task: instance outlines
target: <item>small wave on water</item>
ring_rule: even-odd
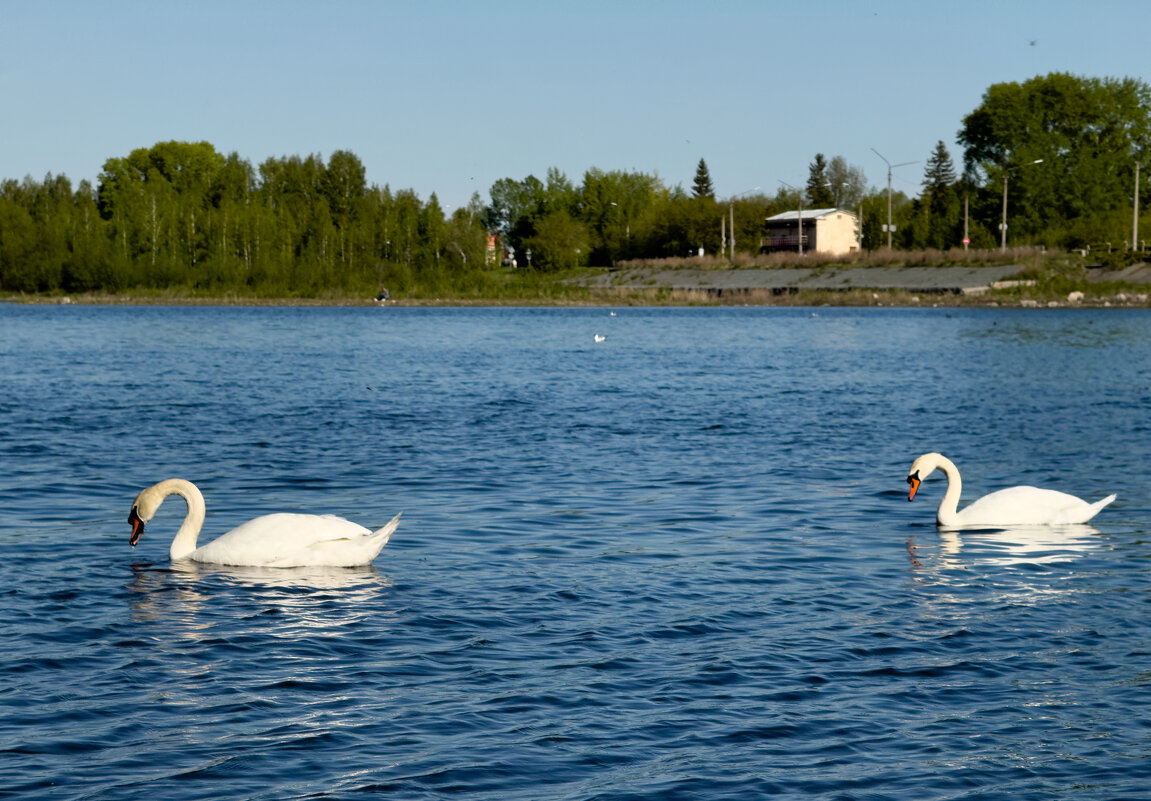
[[[1150,470],[1141,457],[1151,371],[1151,317],[1123,312],[864,310],[712,309],[538,309],[132,309],[0,307],[0,363],[9,391],[0,404],[0,634],[0,794],[19,799],[324,799],[461,797],[505,801],[795,797],[817,799],[1140,798],[1149,782],[1147,517]],[[185,512],[165,506],[136,550],[128,547],[127,508],[138,490],[170,475],[194,479],[207,497],[206,540],[267,511],[335,513],[372,526],[403,510],[402,524],[374,565],[365,568],[268,570],[168,563],[167,546]],[[1022,480],[1088,497],[1120,496],[1088,526],[940,532],[931,502],[907,504],[904,477],[911,458],[930,449],[954,454],[972,496]],[[124,392],[122,366],[165,364]],[[1107,321],[1088,337],[1056,330],[1089,318]],[[1041,369],[1075,352],[1074,371]]]

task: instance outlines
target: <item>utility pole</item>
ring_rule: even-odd
[[[964,235],[963,239],[964,249],[967,252],[970,241],[969,234],[969,193],[965,192],[964,197]]]
[[[863,213],[864,209],[862,197],[859,203],[859,212],[857,222],[857,242],[858,252],[862,254],[864,245],[863,226],[863,222],[864,218]]]
[[[753,188],[732,196],[729,201],[730,229],[730,260],[734,263],[736,251],[735,227],[734,218],[734,201],[739,198],[759,190],[759,185]],[[721,225],[723,219],[721,213]]]
[[[1001,252],[1006,252],[1007,216],[1007,205],[1008,177],[1009,171],[1005,169],[1003,183],[1002,218],[1000,227],[1001,231]]]
[[[797,237],[798,255],[803,257],[803,220],[802,216],[803,206],[803,192],[785,181],[779,180],[782,184],[797,191],[799,199],[797,217]]]
[[[731,245],[730,254],[732,262],[734,263],[736,243],[735,235],[734,212],[734,197],[729,204],[730,223],[729,225],[730,229]]]
[[[887,178],[888,221],[886,228],[887,232],[887,248],[892,249],[892,236],[893,232],[892,219],[892,172],[894,168],[917,163],[916,161],[909,161],[893,165],[881,154],[873,148],[870,148],[888,165]]]
[[[1138,251],[1138,231],[1139,209],[1139,177],[1140,165],[1137,159],[1135,165],[1134,211],[1132,248],[1133,252]]]

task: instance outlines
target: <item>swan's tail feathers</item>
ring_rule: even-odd
[[[1112,494],[1091,505],[1095,513],[1098,512],[1118,498],[1116,494]]]
[[[1117,496],[1114,493],[1102,499],[1087,505],[1084,514],[1078,516],[1081,518],[1071,522],[1077,523],[1086,523],[1097,515],[1103,508],[1107,506],[1115,500]]]
[[[377,542],[380,548],[384,546],[398,527],[402,512],[396,514],[385,526],[372,533],[370,539]]]

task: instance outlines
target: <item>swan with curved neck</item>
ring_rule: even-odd
[[[937,510],[937,524],[947,528],[1011,526],[1016,525],[1057,525],[1086,523],[1117,497],[1113,494],[1092,504],[1068,493],[1027,486],[1017,486],[997,491],[976,500],[962,510],[957,510],[962,490],[962,480],[958,469],[952,461],[938,453],[927,453],[917,458],[911,466],[907,479],[910,486],[908,501],[913,500],[922,482],[938,468],[948,478],[948,488]]]
[[[197,562],[237,566],[293,567],[304,566],[331,566],[340,567],[366,565],[376,557],[398,526],[400,515],[375,532],[345,519],[331,515],[282,513],[261,516],[241,525],[202,547],[197,547],[198,536],[205,520],[206,509],[202,494],[192,482],[181,479],[168,479],[143,490],[134,501],[128,520],[132,527],[130,546],[135,547],[143,534],[146,523],[152,519],[166,497],[178,494],[187,504],[187,513],[172,542],[169,552],[171,561],[190,559]]]

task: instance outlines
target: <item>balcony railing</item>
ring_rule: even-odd
[[[761,248],[765,248],[770,250],[790,248],[797,249],[801,238],[804,248],[808,247],[810,237],[806,235],[800,237],[797,235],[773,236],[761,239]]]

